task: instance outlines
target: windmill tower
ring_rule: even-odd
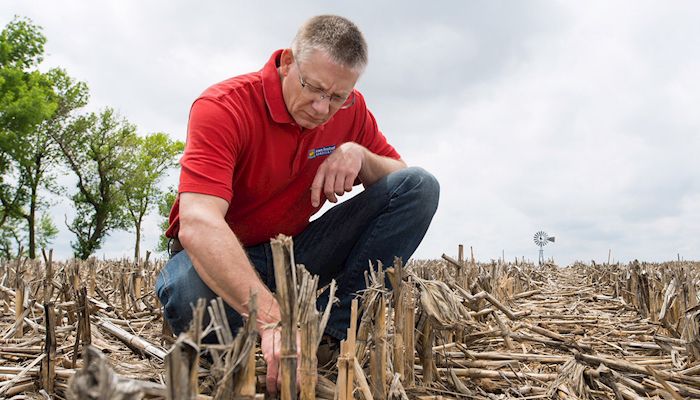
[[[538,231],[534,236],[534,240],[535,244],[539,246],[539,265],[542,265],[544,262],[543,247],[549,242],[555,243],[555,236],[548,236],[546,232],[542,231]]]

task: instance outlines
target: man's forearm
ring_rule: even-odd
[[[363,147],[364,151],[364,156],[362,166],[358,175],[359,178],[365,187],[370,186],[383,177],[391,173],[407,167],[406,163],[402,160],[398,160],[391,158],[382,156],[375,154]]]
[[[274,297],[260,279],[247,257],[244,250],[226,223],[222,220],[220,224],[214,224],[195,226],[181,232],[180,239],[200,277],[209,288],[240,314],[247,315],[249,311],[248,304],[251,293],[256,293],[257,297],[258,311],[257,323],[258,329],[262,329],[265,325],[277,323],[280,318],[278,305]]]

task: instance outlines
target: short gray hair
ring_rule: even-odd
[[[368,62],[367,45],[363,35],[356,25],[347,19],[336,15],[319,15],[311,18],[302,25],[296,35],[292,44],[292,50],[295,58],[301,61],[315,50],[321,51],[328,55],[333,62],[356,71],[362,73]]]

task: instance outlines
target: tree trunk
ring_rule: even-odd
[[[101,204],[95,207],[95,228],[91,235],[85,239],[85,243],[82,247],[79,256],[83,260],[87,260],[100,246],[100,242],[103,237],[108,217],[108,212],[103,204]],[[108,203],[108,200],[104,200],[104,203]]]
[[[78,245],[75,249],[75,255],[82,260],[87,260],[94,252],[99,247],[98,244],[101,239],[102,232],[104,229],[106,218],[100,216],[101,210],[96,212],[94,231],[90,234],[82,237],[79,233],[75,233],[78,238]]]
[[[140,257],[140,246],[141,232],[141,228],[142,218],[140,218],[136,221],[135,225],[136,237],[134,258],[135,262],[139,263]]]
[[[31,189],[30,206],[29,214],[27,217],[29,236],[29,258],[33,260],[36,258],[36,219],[37,197],[37,183],[33,184]]]

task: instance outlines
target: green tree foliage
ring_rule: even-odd
[[[53,136],[60,148],[67,164],[77,177],[77,192],[71,197],[76,211],[76,216],[68,226],[70,231],[76,235],[77,241],[71,243],[77,258],[86,259],[100,248],[104,237],[113,229],[125,229],[128,225],[128,219],[125,210],[126,197],[121,189],[121,185],[138,142],[135,126],[108,108],[97,114],[93,113],[77,118],[65,129]]]
[[[53,238],[57,236],[59,232],[53,221],[48,213],[42,213],[37,226],[36,236],[37,248],[47,248],[51,242]]]
[[[184,151],[184,143],[171,140],[166,133],[155,133],[138,139],[136,150],[133,154],[128,166],[128,171],[122,183],[122,191],[126,198],[126,207],[131,226],[136,232],[134,254],[135,260],[139,260],[142,223],[144,217],[160,200],[163,194],[158,185],[168,169],[173,168],[177,162],[176,156]]]
[[[60,160],[60,150],[50,136],[59,134],[69,126],[75,110],[84,106],[87,102],[87,88],[84,83],[73,81],[63,70],[54,69],[45,74],[52,85],[53,92],[57,107],[52,116],[41,123],[31,132],[24,136],[22,145],[24,157],[17,159],[18,171],[23,188],[27,191],[28,197],[19,211],[20,215],[26,222],[28,233],[27,237],[29,258],[35,259],[37,249],[43,246],[37,246],[37,211],[47,209],[48,203],[39,197],[39,188],[45,188],[55,192],[55,185],[56,179],[55,172]]]
[[[29,72],[27,68],[36,66],[41,59],[44,44],[46,40],[41,31],[27,20],[16,18],[0,32],[0,205],[0,227],[17,215],[17,212],[27,195],[18,179],[15,158],[24,156],[22,142],[23,136],[34,130],[36,126],[51,115],[55,106],[47,98],[50,92],[49,87],[42,74],[37,71]]]
[[[41,31],[41,27],[34,24],[29,19],[16,16],[0,34],[0,65],[7,66],[23,70],[39,64],[43,59],[46,38]]]
[[[21,256],[28,257],[29,255],[28,249],[24,246],[28,241],[28,231],[20,219],[16,221],[12,221],[4,226],[0,227],[0,259],[10,260]],[[48,213],[42,213],[38,221],[34,232],[36,239],[36,244],[37,248],[47,248],[59,232]]]
[[[161,233],[156,250],[160,252],[168,252],[168,243],[169,239],[164,235],[170,224],[169,221],[170,212],[177,197],[177,191],[175,187],[170,187],[161,198],[158,207],[159,216],[161,217],[161,222],[159,225]]]
[[[49,131],[63,128],[74,110],[87,104],[87,88],[84,83],[75,83],[63,70],[55,69],[42,73],[36,69],[43,56],[45,39],[40,28],[26,19],[15,18],[0,34],[0,150],[0,202],[3,206],[0,215],[0,227],[5,226],[5,237],[22,238],[23,242],[17,242],[18,248],[25,244],[30,258],[36,258],[38,234],[45,242],[52,237],[42,232],[41,225],[47,228],[45,215],[39,222],[37,215],[49,205],[39,194],[40,189],[52,189],[55,185],[55,177],[50,173],[58,164],[59,152],[49,136]],[[27,234],[18,235],[19,229],[23,229]],[[0,242],[6,245],[11,241],[5,240]]]
[[[44,197],[47,193],[57,193],[56,175],[62,161],[77,176],[77,190],[72,196],[76,217],[67,226],[78,238],[72,244],[76,256],[85,259],[99,249],[105,236],[112,230],[133,227],[136,232],[135,257],[139,256],[142,218],[164,197],[158,185],[168,168],[174,167],[174,157],[184,149],[183,143],[169,140],[167,135],[160,133],[141,138],[136,135],[134,126],[110,109],[82,116],[75,115],[88,102],[88,88],[84,83],[73,80],[64,70],[56,68],[43,72],[37,69],[43,58],[46,39],[41,28],[25,18],[17,17],[0,32],[0,257],[9,258],[22,254],[35,259],[39,248],[49,245],[51,239],[57,235],[57,230],[46,211],[50,205]]]
[[[9,260],[19,256],[22,254],[23,250],[21,242],[21,235],[18,227],[10,217],[8,223],[0,227],[0,260]]]

